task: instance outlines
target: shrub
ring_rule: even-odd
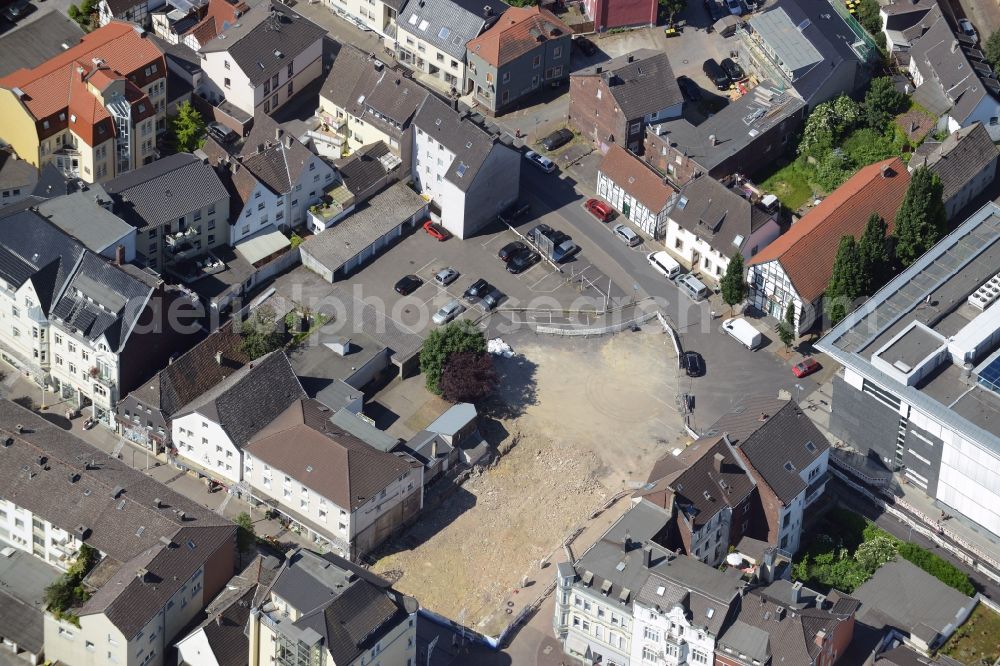
[[[901,543],[898,548],[898,554],[945,584],[959,591],[968,596],[974,596],[976,592],[968,577],[953,565],[942,558],[914,544],[908,543]]]

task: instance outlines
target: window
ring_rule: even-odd
[[[534,68],[538,68],[541,64],[541,56],[539,55],[535,55],[532,62],[532,67]]]
[[[225,79],[224,77],[224,87],[228,89],[231,87],[231,82],[230,78],[226,77]]]
[[[230,64],[231,63],[227,60],[225,60],[224,63],[224,67],[226,70],[230,70],[231,69]]]
[[[696,649],[692,649],[691,654],[691,659],[693,663],[702,664],[708,664],[708,655],[701,651]]]
[[[645,661],[656,663],[659,661],[656,653],[654,649],[648,646],[644,646],[642,652],[642,659]]]
[[[660,636],[658,631],[650,627],[646,626],[644,629],[644,639],[654,642],[659,642]]]
[[[560,57],[561,57],[561,46],[555,46],[553,50],[553,58],[556,59]]]

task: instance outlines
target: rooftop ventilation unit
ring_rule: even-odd
[[[984,311],[1000,297],[1000,272],[982,285],[968,297],[967,302],[972,306],[980,311]]]

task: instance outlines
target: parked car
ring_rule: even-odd
[[[530,250],[515,255],[507,264],[506,270],[513,274],[518,274],[526,270],[535,264],[539,262],[541,258],[538,252]]]
[[[978,43],[979,39],[976,31],[971,23],[968,19],[959,19],[958,24],[960,31],[974,43]]]
[[[618,224],[613,229],[613,234],[631,247],[633,247],[640,244],[642,241],[641,237],[630,228],[623,224]]]
[[[546,150],[551,151],[555,150],[570,142],[574,136],[573,132],[566,128],[562,128],[551,133],[541,140],[541,144]]]
[[[3,16],[15,23],[34,11],[35,7],[25,0],[18,0],[3,9]]]
[[[821,369],[821,365],[811,357],[805,357],[802,361],[794,365],[792,369],[793,374],[798,378],[803,378],[816,372]]]
[[[223,145],[230,145],[238,140],[239,136],[235,131],[219,122],[212,122],[207,126],[206,130],[209,135],[218,142]]]
[[[761,345],[763,339],[761,333],[751,324],[745,320],[737,317],[728,319],[723,322],[722,327],[725,332],[753,352]]]
[[[732,81],[739,81],[745,79],[746,75],[743,69],[734,61],[730,58],[725,58],[720,63],[721,67]]]
[[[699,353],[691,351],[684,351],[681,357],[681,364],[688,377],[698,377],[705,374],[705,365],[703,357]]]
[[[405,276],[395,283],[394,289],[397,293],[404,296],[411,294],[423,284],[423,280],[413,274]]]
[[[527,245],[521,241],[514,241],[507,244],[500,249],[498,253],[500,260],[506,263],[510,261],[512,257],[528,249]]]
[[[439,241],[444,241],[451,237],[451,234],[441,225],[433,222],[432,220],[428,219],[423,223],[422,227],[426,233]]]
[[[522,201],[516,201],[498,214],[499,221],[504,224],[512,225],[527,214],[530,209],[530,204]]]
[[[730,14],[738,16],[743,14],[743,8],[740,0],[726,0],[726,4],[728,11],[729,9]]]
[[[672,279],[676,277],[681,273],[682,269],[681,265],[665,251],[658,251],[647,255],[647,260],[653,269],[668,279]]]
[[[578,37],[573,39],[573,43],[586,57],[590,57],[594,55],[598,52],[598,48],[587,37]]]
[[[433,316],[432,320],[434,324],[441,325],[449,322],[464,311],[465,307],[456,299],[452,299],[438,310]]]
[[[724,16],[723,9],[717,0],[704,0],[704,4],[706,11],[709,15],[710,19],[713,24]]]
[[[677,77],[677,82],[684,98],[690,102],[700,102],[703,96],[700,88],[693,80],[686,76],[681,76]]]
[[[538,243],[541,236],[550,236],[553,230],[547,224],[539,223],[525,234],[529,241],[534,243]]]
[[[554,247],[553,251],[552,260],[557,263],[560,263],[578,253],[581,249],[572,240],[566,239]]]
[[[463,297],[468,301],[472,301],[481,297],[494,289],[485,279],[481,278],[477,280],[465,290]]]
[[[614,212],[610,205],[597,199],[588,199],[584,205],[585,209],[602,222],[606,223],[613,217]]]
[[[708,59],[703,64],[703,72],[716,87],[719,90],[728,90],[731,84],[730,78],[718,63],[713,59]]]
[[[493,289],[481,297],[480,304],[487,310],[493,310],[500,302],[504,298],[504,294],[494,287]]]
[[[555,171],[555,164],[547,158],[533,151],[529,151],[523,156],[534,165],[542,170],[546,173],[551,173]]]
[[[459,277],[460,273],[452,267],[446,267],[435,274],[434,281],[440,285],[445,286],[449,285]]]

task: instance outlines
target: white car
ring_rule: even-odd
[[[452,299],[438,310],[432,317],[433,324],[442,325],[449,322],[464,311],[465,307],[456,299]]]
[[[730,14],[738,16],[743,14],[743,9],[740,0],[726,0],[726,5],[730,13]]]
[[[554,163],[547,158],[533,151],[529,151],[523,156],[533,164],[542,170],[547,173],[552,173],[556,168]]]
[[[960,31],[974,43],[978,43],[978,35],[970,21],[967,19],[959,19],[958,24]]]

